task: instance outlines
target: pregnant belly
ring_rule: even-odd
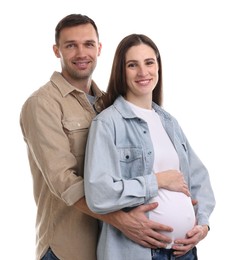
[[[190,197],[186,196],[184,193],[178,192],[169,191],[164,189],[160,189],[158,196],[152,199],[151,202],[158,202],[158,207],[150,212],[149,218],[155,221],[165,225],[173,227],[173,232],[161,232],[171,238],[174,243],[174,239],[182,238],[186,238],[186,233],[194,227],[196,221],[194,209]],[[171,247],[173,243],[171,243],[167,248]]]

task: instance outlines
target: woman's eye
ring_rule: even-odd
[[[136,66],[137,65],[133,63],[129,63],[131,64],[128,64],[128,67],[132,68]]]

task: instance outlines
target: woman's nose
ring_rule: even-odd
[[[148,73],[146,67],[142,66],[140,66],[138,70],[138,75],[141,76],[146,76]]]

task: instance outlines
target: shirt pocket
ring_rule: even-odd
[[[143,153],[141,148],[120,148],[119,151],[120,164],[122,176],[123,177],[127,179],[130,179],[139,176],[143,175],[144,170],[144,166]]]
[[[64,130],[69,140],[70,146],[70,151],[76,156],[84,156],[86,143],[90,124],[90,121],[82,118],[80,119],[76,119],[66,120],[62,121]]]
[[[187,154],[188,151],[186,142],[185,142],[184,138],[180,135],[175,135],[175,146],[177,151],[179,151],[180,149],[181,153],[183,153]]]

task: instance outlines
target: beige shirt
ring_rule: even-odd
[[[33,179],[34,196],[37,207],[36,230],[36,259],[40,260],[50,246],[59,259],[64,260],[96,260],[97,221],[79,211],[72,205],[84,196],[83,175],[83,170],[84,156],[87,136],[90,124],[97,111],[101,111],[101,101],[102,91],[92,81],[92,90],[97,98],[95,105],[95,110],[88,100],[84,92],[78,90],[71,85],[64,79],[60,73],[54,72],[49,82],[31,95],[24,104],[21,112],[20,121],[22,131],[28,150],[29,162]]]

